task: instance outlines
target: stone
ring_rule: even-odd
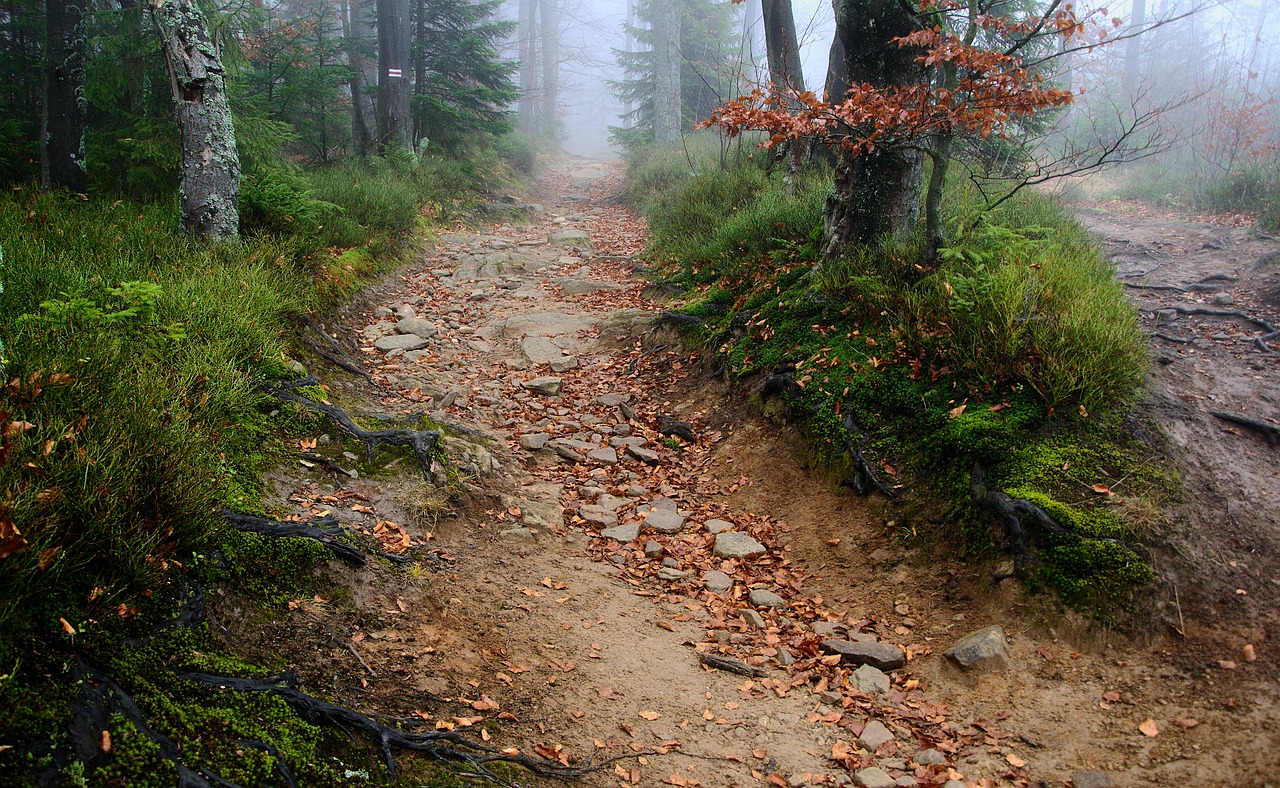
[[[411,334],[385,336],[377,339],[374,344],[377,349],[384,352],[389,352],[398,350],[402,352],[421,349],[430,344],[430,340]]]
[[[704,527],[707,532],[713,534],[717,534],[734,529],[734,524],[725,520],[715,519],[709,519],[704,523]]]
[[[294,359],[290,359],[287,365],[296,375],[305,376],[308,374],[306,367],[300,362]]]
[[[599,494],[596,504],[611,511],[616,511],[624,506],[628,506],[632,503],[632,499],[615,496],[607,493]]]
[[[1072,781],[1074,788],[1115,788],[1116,784],[1110,775],[1104,772],[1092,771],[1076,771],[1073,776]]]
[[[896,782],[887,772],[878,767],[870,767],[864,769],[858,770],[855,774],[856,783],[863,788],[896,788]]]
[[[649,513],[644,519],[645,526],[658,533],[665,534],[675,534],[682,530],[686,519],[676,512],[664,510],[658,510]]]
[[[779,646],[775,649],[777,650],[776,659],[780,666],[787,667],[795,663],[795,658],[785,647]]]
[[[895,739],[893,734],[880,720],[872,720],[866,725],[858,738],[859,744],[870,752],[874,752],[882,745]]]
[[[656,465],[660,464],[660,455],[655,451],[638,446],[628,445],[626,449],[626,454],[648,465]],[[631,441],[636,439],[627,439]]]
[[[560,508],[554,504],[535,501],[519,501],[519,507],[522,512],[522,520],[527,524],[549,530],[553,530],[563,525],[564,521],[564,515]]]
[[[913,788],[919,784],[915,777],[908,775],[904,775],[895,779],[895,785],[901,788]]]
[[[935,749],[930,748],[920,750],[911,759],[915,764],[928,766],[946,764],[946,758],[941,752]]]
[[[968,788],[967,783],[961,780],[948,780],[943,786],[943,788]]]
[[[571,356],[564,356],[549,362],[550,369],[556,373],[561,373],[576,369],[579,365],[579,361],[577,357]]]
[[[568,229],[550,235],[548,241],[550,244],[562,246],[582,246],[591,247],[590,235],[584,231],[576,229]]]
[[[1235,299],[1232,294],[1223,292],[1214,294],[1212,298],[1212,303],[1216,305],[1226,306],[1235,305]]]
[[[519,445],[523,448],[530,451],[536,451],[544,448],[547,444],[549,437],[546,433],[532,433],[519,436]]]
[[[839,638],[847,633],[847,625],[842,622],[822,621],[816,621],[811,624],[811,630],[821,638]]]
[[[579,515],[588,522],[601,526],[609,527],[617,524],[617,515],[612,511],[596,505],[584,505],[579,508]]]
[[[904,667],[906,663],[905,655],[902,650],[890,644],[879,642],[857,642],[844,640],[828,639],[820,642],[821,648],[828,653],[841,655],[841,663],[856,665],[869,664],[882,671],[889,671]]]
[[[499,532],[499,537],[510,540],[534,539],[535,535],[534,531],[526,527],[517,527],[503,530]]]
[[[636,539],[639,534],[639,525],[636,523],[625,523],[615,527],[606,529],[600,532],[602,536],[622,542],[630,542]]]
[[[704,574],[702,579],[704,588],[710,592],[716,594],[724,594],[731,590],[734,584],[733,579],[727,574],[718,570],[711,570]]]
[[[589,451],[586,455],[588,459],[600,464],[609,465],[616,465],[618,462],[618,457],[616,451],[612,448],[603,447]]]
[[[676,558],[669,556],[662,558],[661,565],[670,568],[680,568],[680,563]]]
[[[566,296],[571,296],[606,291],[615,291],[623,289],[625,286],[617,283],[597,281],[579,278],[561,277],[553,281],[560,286]]]
[[[891,681],[885,673],[870,664],[863,664],[854,671],[852,678],[853,683],[860,693],[871,696],[888,694],[891,689]]]
[[[629,394],[605,394],[596,398],[595,402],[606,407],[617,407],[622,404],[629,401],[631,397]]]
[[[712,552],[718,557],[728,559],[737,558],[747,558],[762,555],[765,551],[765,547],[749,535],[741,532],[731,531],[717,534]]]
[[[661,543],[655,540],[647,540],[644,546],[644,555],[648,558],[652,559],[664,554],[665,549]]]
[[[521,383],[522,387],[536,394],[547,396],[554,396],[560,393],[562,385],[562,379],[558,377],[539,377]]]
[[[413,306],[408,304],[403,304],[394,308],[394,313],[398,319],[414,318],[418,316]]]
[[[1008,667],[1011,657],[1004,630],[997,624],[970,633],[962,638],[951,648],[944,653],[965,670],[1002,670]]]
[[[782,610],[786,608],[786,603],[784,599],[777,594],[766,589],[753,589],[750,593],[748,598],[750,603],[756,607],[765,607]]]
[[[740,614],[746,623],[750,626],[757,629],[762,629],[766,628],[766,623],[763,617],[755,610],[750,608],[744,608]]]
[[[673,582],[687,578],[690,573],[669,567],[663,567],[657,571],[657,577],[661,580]]]
[[[434,337],[438,332],[437,327],[431,322],[421,318],[403,318],[395,324],[395,329],[398,334],[407,335],[414,335],[426,339]]]
[[[521,339],[521,350],[531,363],[537,364],[550,363],[563,357],[562,349],[545,336],[530,336]]]

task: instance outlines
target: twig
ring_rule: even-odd
[[[699,662],[711,668],[723,671],[754,678],[764,677],[770,675],[767,670],[747,664],[735,659],[726,658],[700,652],[698,656]]]

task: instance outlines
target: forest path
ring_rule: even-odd
[[[833,490],[805,470],[799,438],[739,405],[729,390],[703,373],[698,355],[653,330],[658,309],[632,274],[631,257],[645,242],[645,226],[609,199],[621,189],[621,164],[569,160],[553,168],[532,190],[530,219],[445,236],[415,265],[361,296],[342,316],[338,338],[360,349],[377,384],[332,382],[335,399],[364,413],[425,411],[473,430],[448,440],[453,462],[474,472],[461,499],[448,500],[410,476],[337,481],[315,469],[276,478],[275,508],[331,513],[396,547],[411,542],[435,556],[438,572],[356,572],[348,578],[350,609],[326,599],[301,600],[257,648],[290,654],[305,681],[353,707],[491,735],[493,744],[566,761],[626,757],[585,778],[586,785],[702,786],[840,784],[944,786],[1043,785],[1263,785],[1277,772],[1275,687],[1259,662],[1229,676],[1169,638],[1137,645],[1069,623],[1050,601],[1029,597],[1012,582],[991,589],[989,568],[967,566],[940,547],[906,547],[891,511]],[[998,622],[1011,637],[1008,671],[963,673],[941,654],[969,630]],[[885,673],[840,661],[819,645],[823,639],[877,642],[890,658],[899,647],[911,660]],[[749,677],[703,666],[700,653],[736,660]],[[658,432],[664,416],[688,424],[693,442]],[[1158,738],[1138,729],[1148,717],[1160,725]]]

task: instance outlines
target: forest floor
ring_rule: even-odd
[[[621,164],[568,160],[555,167],[524,196],[531,219],[443,236],[418,264],[365,292],[326,328],[367,365],[375,384],[317,366],[335,402],[361,414],[427,411],[475,430],[448,441],[455,462],[478,472],[451,500],[409,475],[342,479],[305,466],[278,470],[269,506],[279,515],[331,513],[398,547],[431,551],[437,571],[334,571],[346,588],[292,604],[272,623],[249,622],[228,602],[211,606],[213,627],[251,656],[285,656],[308,686],[355,708],[473,732],[493,744],[576,764],[620,758],[584,778],[585,785],[691,786],[861,784],[1092,786],[1256,786],[1280,784],[1280,690],[1274,641],[1280,597],[1280,497],[1275,448],[1251,429],[1207,416],[1216,407],[1261,418],[1277,414],[1277,358],[1244,340],[1259,333],[1230,317],[1186,316],[1159,331],[1197,337],[1193,345],[1153,339],[1154,364],[1145,410],[1168,436],[1189,495],[1172,517],[1177,549],[1157,557],[1178,599],[1141,637],[1093,626],[1011,582],[992,587],[989,568],[966,565],[940,544],[906,544],[890,507],[834,490],[806,470],[798,436],[752,412],[727,386],[707,375],[697,353],[652,330],[659,306],[631,273],[630,257],[645,244],[645,226],[610,199],[622,189]],[[1245,270],[1278,244],[1245,231],[1083,209],[1080,215],[1106,242],[1127,282],[1182,285],[1222,272],[1235,309],[1274,318],[1280,306],[1280,263]],[[975,674],[961,671],[942,654],[964,634],[991,624],[1001,624],[1013,644],[1007,670]],[[855,674],[816,645],[827,636],[898,644],[911,659],[885,683],[871,671]],[[410,316],[430,322],[420,348],[383,351],[397,320]],[[1213,292],[1133,291],[1143,310],[1212,301]],[[762,554],[730,559],[714,555],[717,528],[757,539]],[[659,434],[661,416],[690,424],[693,442]],[[700,654],[731,658],[754,675],[739,675],[702,664]],[[749,603],[751,590],[773,591],[783,607]],[[339,438],[314,438],[344,463]]]

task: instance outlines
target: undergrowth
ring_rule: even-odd
[[[839,260],[820,261],[822,209],[826,183],[818,174],[793,182],[758,161],[707,170],[648,200],[647,212],[654,235],[648,252],[659,275],[688,293],[684,310],[704,319],[693,338],[707,344],[730,377],[747,382],[781,374],[794,382],[800,395],[788,410],[807,432],[814,452],[836,483],[847,476],[849,459],[842,421],[847,415],[870,436],[866,456],[880,461],[879,474],[893,486],[920,488],[914,499],[940,497],[951,540],[967,556],[990,555],[999,543],[988,514],[976,510],[969,496],[970,473],[980,463],[994,488],[1040,503],[1071,535],[1040,540],[1030,582],[1054,588],[1070,603],[1107,619],[1122,614],[1152,577],[1141,546],[1145,528],[1158,527],[1158,517],[1131,517],[1131,511],[1154,512],[1176,486],[1149,449],[1132,437],[1126,418],[1147,362],[1138,322],[1094,244],[1080,227],[1049,199],[1030,195],[985,214],[965,188],[953,186],[946,195],[951,241],[936,260],[926,260],[915,246],[881,243]]]
[[[64,736],[77,660],[113,677],[137,700],[156,730],[176,740],[189,764],[205,766],[238,784],[259,785],[275,779],[266,753],[233,745],[235,738],[269,742],[283,753],[303,785],[349,784],[336,758],[348,758],[351,744],[305,724],[277,700],[193,688],[173,675],[174,666],[261,675],[260,668],[244,665],[205,630],[155,633],[154,626],[172,616],[177,579],[184,571],[276,612],[289,599],[312,587],[331,556],[313,542],[266,539],[229,530],[218,515],[221,510],[262,511],[262,474],[283,456],[282,436],[297,431],[298,414],[257,391],[263,380],[292,376],[290,315],[330,307],[361,284],[401,262],[416,236],[468,209],[491,177],[529,167],[520,144],[487,147],[472,159],[436,157],[345,164],[311,174],[284,168],[248,174],[242,199],[246,230],[240,242],[210,246],[179,233],[176,204],[43,193],[33,186],[15,188],[0,197],[0,566],[0,784],[31,785],[38,767],[63,768],[63,777],[91,784],[172,785],[172,768],[157,765],[154,747],[120,718],[111,727],[117,756],[97,773],[67,760]],[[384,767],[358,759],[361,779],[385,779]]]

